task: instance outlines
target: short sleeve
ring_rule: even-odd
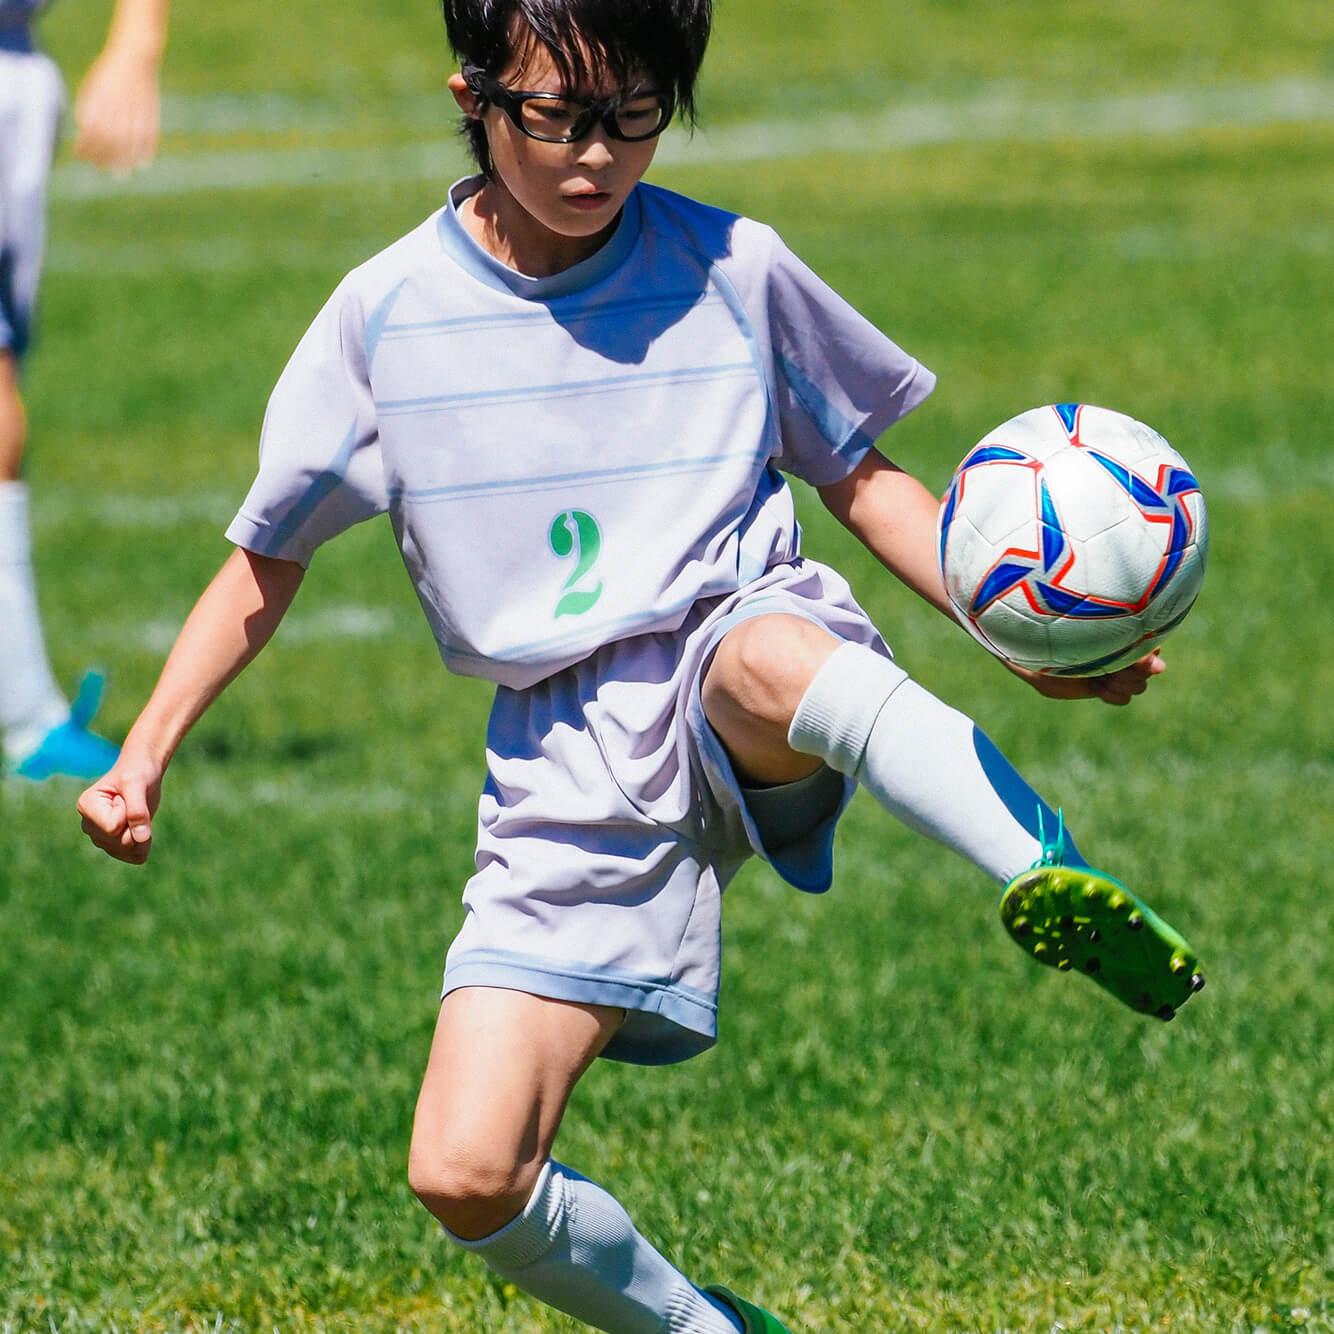
[[[226,531],[229,540],[247,550],[308,565],[316,548],[349,527],[386,511],[387,497],[373,400],[370,388],[364,319],[359,300],[343,285],[332,296],[299,343],[270,397],[261,437],[259,472],[238,514]]]
[[[818,487],[846,477],[885,430],[924,400],[935,386],[935,375],[881,332],[818,277],[775,236],[767,280],[768,316],[782,447],[772,460],[782,469]]]

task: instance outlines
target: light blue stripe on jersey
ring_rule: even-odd
[[[367,320],[365,335],[365,358],[368,369],[372,366],[378,346],[383,340],[386,332],[389,328],[388,319],[394,304],[408,279],[403,278],[382,299]]]
[[[486,493],[524,494],[563,488],[573,483],[583,486],[595,486],[636,476],[643,477],[707,470],[721,463],[752,457],[752,451],[746,450],[714,455],[690,457],[622,467],[499,480],[493,480],[414,490],[402,489],[390,491],[391,498],[401,498],[417,503],[435,503],[467,498]]]
[[[562,309],[569,304],[568,299],[546,303],[536,311],[524,311],[501,314],[393,324],[386,327],[384,337],[395,341],[421,337],[442,336],[501,327],[543,326],[551,323],[554,316],[564,325],[610,319],[619,319],[628,314],[679,310],[683,312],[702,306],[718,303],[719,299],[695,292],[675,294],[664,297],[605,302],[582,309]]]
[[[853,423],[841,415],[795,363],[779,354],[776,359],[781,370],[805,410],[818,425],[825,436],[832,444],[837,441],[835,452],[842,456],[861,456],[874,445],[874,439],[868,436]]]
[[[657,384],[699,383],[755,374],[752,363],[727,364],[684,368],[559,383],[465,392],[398,400],[376,400],[376,410],[381,416],[436,411],[462,406],[480,406],[550,400],[563,397],[581,397],[590,393],[612,393]]]

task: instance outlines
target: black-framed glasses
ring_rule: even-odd
[[[610,98],[591,98],[557,93],[511,90],[476,66],[465,66],[461,72],[472,93],[501,109],[523,134],[538,141],[567,144],[585,138],[599,122],[609,137],[620,141],[635,142],[651,139],[664,132],[676,108],[671,94],[649,91],[633,92]]]

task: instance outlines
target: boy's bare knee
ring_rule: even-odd
[[[725,746],[743,782],[762,784],[785,783],[805,776],[819,767],[819,759],[791,751],[787,743],[788,727],[811,680],[841,641],[803,616],[775,613],[746,620],[723,636],[702,683],[702,702],[707,720]]]
[[[463,1141],[425,1146],[414,1141],[409,1157],[408,1174],[410,1188],[431,1214],[453,1234],[472,1241],[498,1230],[519,1213],[530,1196],[543,1164],[522,1162],[495,1151],[491,1145]]]
[[[748,619],[727,633],[718,648],[705,679],[703,690],[706,713],[713,723],[717,714],[737,722],[742,719],[785,730],[812,677],[840,643],[832,634],[801,616],[777,613]]]

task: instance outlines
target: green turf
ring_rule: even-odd
[[[803,1330],[1275,1329],[1334,1325],[1330,805],[1334,749],[1329,351],[1332,253],[1327,191],[1334,125],[1318,121],[1151,136],[971,142],[861,153],[852,133],[806,159],[659,169],[654,179],[771,220],[818,270],[941,375],[937,397],[885,444],[935,489],[985,428],[1036,402],[1082,397],[1146,417],[1184,450],[1204,483],[1215,536],[1206,588],[1149,697],[1125,711],[1042,702],[884,576],[805,499],[808,550],[841,565],[917,677],[974,716],[1067,814],[1085,851],[1160,909],[1199,949],[1211,985],[1168,1027],[1125,1014],[1092,986],[1036,968],[1004,939],[988,883],[858,800],[843,825],[835,892],[810,900],[751,868],[729,892],[721,1046],[685,1068],[596,1067],[577,1093],[558,1151],[614,1188],[643,1228],[700,1281],[723,1281]],[[440,967],[469,870],[486,689],[444,677],[385,527],[374,525],[322,552],[279,639],[203,721],[170,773],[151,866],[118,868],[80,843],[71,786],[4,787],[0,839],[0,1329],[570,1330],[441,1242],[407,1189],[402,1162]],[[63,679],[95,660],[111,670],[107,725],[127,727],[194,595],[227,550],[219,532],[249,481],[264,398],[292,344],[343,271],[434,208],[439,189],[414,180],[361,197],[345,189],[257,189],[56,201],[41,344],[28,377],[38,557],[53,657]],[[956,99],[983,83],[1022,99],[1328,76],[1329,9],[1310,5],[795,5],[723,5],[703,105],[721,121],[830,112],[900,97]],[[172,153],[380,143],[440,85],[434,12],[180,3],[168,82],[182,116]],[[188,128],[235,89],[272,95],[296,127]],[[77,65],[102,10],[66,3],[47,20],[54,46]]]

